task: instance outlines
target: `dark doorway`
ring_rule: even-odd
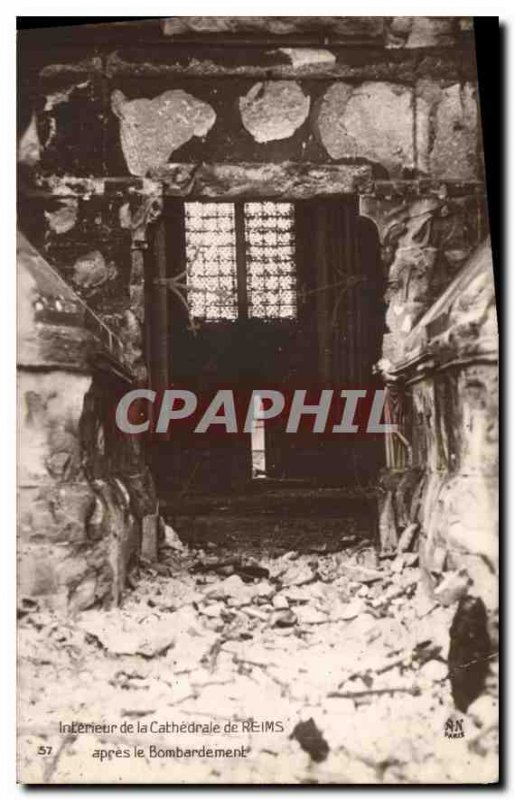
[[[373,383],[372,367],[379,357],[383,330],[383,286],[377,233],[373,223],[359,217],[357,197],[346,196],[290,203],[264,200],[187,202],[169,199],[153,240],[147,266],[147,336],[150,371],[154,388],[183,387],[204,395],[227,386],[243,392],[265,387],[300,388],[335,386],[368,387]],[[266,424],[259,439],[246,434],[223,440],[178,435],[152,444],[154,467],[161,492],[243,489],[254,478],[301,481],[328,486],[352,485],[376,474],[381,458],[380,441],[333,441],[311,433],[285,434],[283,421]]]

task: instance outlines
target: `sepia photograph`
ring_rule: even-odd
[[[426,16],[178,16],[138,18],[17,17],[17,781],[21,784],[359,785],[365,786],[492,785],[499,784],[499,307],[498,183],[501,40],[498,17]]]

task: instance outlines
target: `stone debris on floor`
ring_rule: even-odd
[[[242,559],[174,546],[171,540],[159,564],[141,563],[132,579],[135,587],[118,608],[85,610],[74,619],[62,618],[33,602],[21,604],[19,629],[20,683],[19,735],[23,777],[31,782],[69,783],[86,782],[182,783],[373,784],[489,782],[497,779],[497,708],[494,692],[487,689],[463,712],[455,708],[448,672],[449,632],[457,606],[431,603],[422,592],[414,553],[400,553],[392,559],[379,559],[373,547],[362,545],[328,555],[302,555],[292,551],[280,556]],[[97,734],[64,733],[61,725],[74,722],[93,723],[106,726]],[[206,747],[235,748],[242,757],[204,758]],[[193,758],[170,757],[171,748],[198,749]],[[196,734],[171,726],[195,722],[201,724]],[[48,758],[37,754],[40,747],[53,748]],[[205,732],[217,722],[222,734]],[[133,724],[132,735],[125,735],[123,724]],[[142,757],[124,756],[139,747]]]

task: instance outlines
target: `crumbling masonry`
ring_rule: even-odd
[[[386,466],[381,477],[379,528],[382,550],[396,547],[400,536],[419,535],[420,561],[429,593],[447,572],[461,576],[472,596],[481,596],[494,621],[497,604],[497,399],[497,337],[491,256],[489,242],[473,35],[470,20],[458,18],[183,17],[153,22],[27,32],[20,37],[20,309],[19,385],[22,461],[20,471],[20,593],[73,609],[117,602],[142,541],[159,537],[158,500],[139,444],[113,435],[107,399],[148,378],[145,283],[164,206],[169,200],[263,198],[293,201],[351,195],[358,198],[360,215],[374,225],[380,244],[386,323],[378,369],[389,391],[391,416],[401,425],[401,435],[387,442]]]

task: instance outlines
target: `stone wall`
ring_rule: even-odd
[[[383,536],[396,543],[407,528],[418,528],[420,558],[426,589],[432,597],[447,604],[466,594],[481,598],[489,614],[493,642],[497,639],[498,584],[498,339],[493,270],[490,244],[487,239],[476,251],[447,290],[417,324],[405,342],[403,357],[397,361],[387,380],[403,390],[407,410],[404,434],[411,444],[411,468],[396,468],[384,479]]]
[[[130,374],[112,352],[116,349],[109,330],[97,320],[22,235],[18,245],[19,306],[18,373],[19,466],[18,473],[19,508],[18,583],[20,604],[36,596],[43,605],[74,611],[94,605],[117,604],[126,585],[128,572],[139,552],[144,521],[152,518],[157,526],[156,501],[138,441],[115,435],[110,425],[115,397],[130,385]],[[99,328],[112,343],[108,348],[99,333]]]
[[[330,194],[357,193],[362,199],[362,209],[380,228],[389,287],[385,358],[394,359],[400,342],[485,233],[484,190],[474,46],[470,20],[463,18],[182,17],[154,21],[23,34],[20,50],[20,86],[27,127],[19,153],[30,172],[33,191],[27,209],[38,244],[92,308],[129,342],[137,375],[145,377],[141,338],[142,306],[142,260],[137,251],[144,248],[147,226],[159,214],[162,196],[209,197],[263,196],[296,199]]]
[[[360,195],[360,213],[374,222],[379,234],[386,285],[386,327],[381,368],[386,376],[404,360],[406,339],[487,234],[481,136],[473,33],[470,19],[428,17],[177,17],[172,19],[22,34],[20,50],[20,113],[24,126],[18,154],[22,170],[20,214],[31,238],[77,292],[121,340],[133,375],[146,381],[143,332],[145,252],[153,223],[160,217],[165,196],[231,198],[248,196],[293,199],[349,193]],[[395,512],[404,522],[410,520],[410,504],[420,502],[419,474],[429,483],[442,473],[434,442],[455,437],[466,450],[469,396],[471,419],[483,401],[469,367],[436,380],[429,368],[412,391],[421,434],[412,440],[417,461],[399,482],[405,498]],[[444,433],[442,415],[452,417]]]

